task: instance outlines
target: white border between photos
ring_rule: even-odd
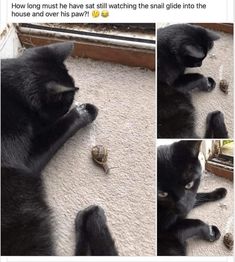
[[[165,262],[189,262],[187,261],[194,262],[232,262],[234,261],[233,257],[2,257],[0,262],[56,262],[94,262],[92,261],[101,262],[116,262],[120,261],[131,262],[154,262],[158,261]]]

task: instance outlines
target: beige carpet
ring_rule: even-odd
[[[233,37],[231,34],[217,33],[221,36],[219,40],[215,41],[215,45],[207,57],[203,62],[202,67],[194,70],[188,70],[202,73],[203,75],[212,77],[216,81],[217,85],[213,91],[208,93],[202,92],[195,92],[193,95],[193,102],[195,106],[196,110],[196,126],[197,134],[203,137],[205,132],[205,123],[207,114],[215,110],[219,110],[224,113],[225,117],[225,122],[229,133],[229,137],[232,138],[233,136],[233,88],[234,90],[233,81]],[[229,88],[228,95],[222,92],[219,87],[219,81],[222,79],[226,79],[229,84]]]
[[[234,206],[233,197],[234,199],[233,183],[227,179],[216,176],[210,173],[204,173],[199,190],[199,192],[209,192],[217,188],[221,187],[225,187],[228,192],[226,197],[220,201],[208,203],[192,210],[189,216],[191,218],[197,218],[211,225],[216,225],[221,232],[221,238],[215,242],[211,243],[206,241],[195,239],[190,239],[188,247],[188,255],[193,256],[233,256],[233,251],[228,250],[223,243],[223,236],[228,232],[234,233],[233,223],[234,225]]]
[[[155,120],[154,115],[155,101],[155,74],[151,71],[119,65],[94,61],[87,59],[71,59],[67,63],[70,73],[74,77],[76,84],[80,89],[75,99],[80,103],[90,102],[95,104],[100,109],[99,114],[95,122],[82,130],[69,140],[48,165],[44,173],[45,181],[49,202],[54,211],[55,220],[54,224],[58,255],[73,255],[75,243],[74,232],[74,219],[78,211],[92,204],[98,204],[104,208],[112,234],[115,239],[120,255],[131,256],[153,256],[155,252],[155,159]],[[103,144],[108,148],[109,152],[108,164],[112,169],[110,175],[105,175],[102,169],[96,166],[91,159],[91,147],[96,144]]]

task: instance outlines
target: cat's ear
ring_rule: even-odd
[[[185,45],[184,47],[184,51],[185,55],[196,58],[201,59],[203,59],[205,56],[205,54],[203,50],[199,46],[193,45]]]
[[[52,94],[56,94],[68,92],[72,91],[74,92],[79,90],[79,88],[77,87],[68,87],[57,83],[53,81],[49,82],[48,82],[46,86],[48,92]]]
[[[60,61],[63,62],[71,53],[74,47],[74,43],[72,42],[63,42],[65,43],[60,43],[52,44],[48,46],[53,52]]]
[[[220,36],[214,32],[210,30],[207,30],[207,34],[211,41],[215,41],[221,38],[220,37]]]
[[[191,140],[185,141],[187,140],[184,140],[177,142],[175,145],[179,154],[184,154],[191,157],[196,158],[197,158],[200,152],[200,149],[202,141],[200,140]]]

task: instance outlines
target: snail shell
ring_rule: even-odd
[[[108,151],[107,150],[103,145],[97,145],[93,147],[91,152],[93,160],[98,164],[102,166],[105,172],[105,173],[109,173],[109,168],[107,164]]]
[[[101,165],[107,162],[108,151],[107,150],[104,146],[100,145],[99,145],[92,147],[92,157],[94,161]]]
[[[233,246],[234,242],[232,233],[226,233],[224,237],[223,241],[226,247],[230,250],[234,249],[233,248]]]
[[[219,86],[221,90],[222,91],[227,94],[228,94],[228,87],[229,85],[227,81],[228,80],[222,79],[219,84]]]

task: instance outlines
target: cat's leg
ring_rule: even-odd
[[[75,254],[80,255],[89,254],[93,256],[117,256],[118,254],[115,244],[108,227],[106,222],[106,218],[104,212],[102,208],[98,206],[91,206],[78,213],[75,223],[76,225],[76,249]]]
[[[182,243],[177,237],[171,234],[167,231],[160,234],[158,235],[157,242],[157,256],[185,256],[186,254],[186,243]]]
[[[189,238],[196,237],[209,241],[213,242],[219,239],[221,235],[219,230],[216,226],[212,225],[209,225],[198,219],[184,219],[179,222],[175,224],[174,225],[170,231],[173,235],[177,237],[181,242],[181,243],[185,243]]]
[[[41,171],[52,157],[53,157],[56,152],[69,138],[75,134],[78,130],[92,122],[96,117],[98,113],[98,109],[94,105],[88,104],[82,104],[84,105],[77,106],[70,111],[64,116],[54,123],[54,124],[47,128],[41,133],[37,135],[32,143],[33,147],[32,147],[30,152],[29,169],[37,171]]]
[[[213,111],[207,115],[206,123],[206,127],[205,138],[228,138],[228,132],[224,121],[224,117],[222,112],[218,111]]]
[[[196,202],[194,206],[195,207],[199,206],[205,203],[216,201],[222,199],[226,196],[227,192],[228,191],[224,188],[218,188],[213,191],[208,193],[197,193],[196,198]]]
[[[212,77],[206,77],[200,74],[196,73],[187,73],[189,74],[184,74],[178,77],[174,83],[173,86],[178,90],[182,92],[187,93],[192,91],[196,89],[202,91],[207,91],[207,92],[211,91],[215,88],[216,84]]]

